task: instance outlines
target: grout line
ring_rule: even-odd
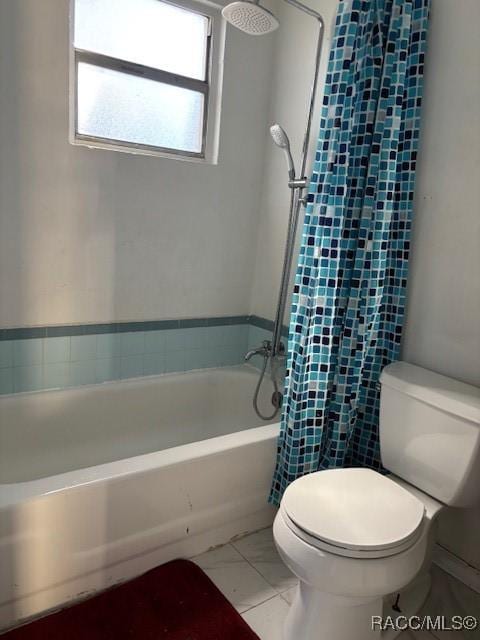
[[[259,569],[256,568],[248,558],[244,556],[241,552],[235,545],[236,540],[229,543],[234,547],[234,548],[244,559],[263,579],[270,587],[276,591],[276,595],[282,596],[282,594],[286,592],[293,587],[288,587],[283,590],[280,590],[274,585],[261,573]],[[272,527],[264,527],[264,528],[238,539],[240,540],[266,529],[270,529]]]
[[[245,610],[241,613],[242,616],[246,613],[251,611],[272,600],[279,597],[283,599],[281,595],[277,593],[275,595],[265,599],[255,605],[252,606]]]
[[[280,593],[275,586],[270,583],[267,579],[252,563],[248,558],[243,555],[239,549],[235,546],[235,542],[230,543],[233,547],[239,554],[247,563],[251,568],[255,570],[258,575],[273,589],[275,590],[276,594],[277,595],[281,595]],[[266,600],[271,599],[270,597]],[[247,537],[249,536],[244,536]]]
[[[276,593],[272,596],[268,597],[254,605],[238,613],[243,616],[247,612],[279,596],[282,596],[276,590],[266,579],[248,560],[235,546],[233,542],[229,542],[219,546],[198,555],[203,555],[218,548],[231,547],[235,550],[248,565],[256,571],[271,588],[275,590]],[[193,556],[190,560],[195,561],[195,558],[200,556]],[[225,593],[222,592],[225,597],[227,597]],[[252,534],[248,534],[247,536],[242,537],[247,537]],[[232,606],[234,606],[232,602]]]
[[[290,602],[284,597],[284,595],[286,592],[286,591],[281,594],[280,595],[280,596],[286,603],[289,607],[291,606]]]

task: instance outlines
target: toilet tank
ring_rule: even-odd
[[[446,505],[461,507],[471,506],[480,500],[480,389],[404,362],[397,362],[386,366],[381,375],[380,432],[381,455],[384,466],[393,473]]]

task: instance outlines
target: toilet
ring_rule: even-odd
[[[380,440],[382,463],[390,473],[386,475],[364,468],[333,469],[309,474],[293,482],[285,491],[273,528],[275,543],[284,562],[299,579],[299,584],[284,626],[284,640],[366,640],[395,638],[401,631],[401,624],[394,623],[417,613],[428,595],[430,586],[429,568],[435,536],[435,521],[443,506],[468,507],[480,500],[480,389],[404,362],[397,362],[386,367],[381,375]]]

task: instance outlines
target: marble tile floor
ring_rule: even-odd
[[[282,625],[293,597],[297,581],[280,559],[273,542],[272,531],[268,528],[249,535],[224,546],[209,551],[193,559],[206,573],[241,614],[246,621],[262,640],[282,640]],[[419,615],[442,615],[448,617],[455,615],[472,615],[480,619],[480,595],[434,565],[432,572],[433,582],[431,594]],[[480,640],[480,628],[470,631],[405,632],[398,636],[399,640],[472,640]]]

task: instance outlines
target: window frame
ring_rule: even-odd
[[[75,47],[74,38],[76,0],[70,0],[70,67],[69,138],[71,144],[91,148],[104,149],[133,154],[164,157],[203,163],[217,164],[222,81],[223,77],[223,60],[225,41],[225,24],[221,16],[219,6],[211,2],[199,0],[157,0],[207,17],[209,26],[207,34],[205,76],[203,80],[193,78]],[[202,93],[204,97],[204,103],[202,129],[202,146],[200,152],[195,152],[88,135],[78,132],[78,65],[83,62],[98,67],[187,89]]]

